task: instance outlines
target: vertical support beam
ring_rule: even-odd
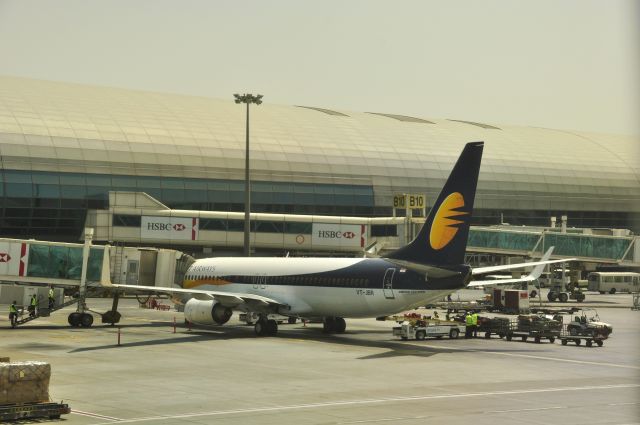
[[[86,309],[85,299],[86,295],[86,280],[88,261],[93,235],[94,230],[91,228],[85,228],[84,237],[85,235],[85,241],[83,249],[83,255],[81,277],[79,289],[79,293],[78,302],[77,312],[84,313]]]
[[[244,257],[250,257],[250,209],[251,211],[250,196],[251,187],[250,178],[250,170],[249,166],[250,162],[249,129],[249,101],[246,104],[246,142],[245,165],[245,195],[244,200],[245,205],[244,228]]]

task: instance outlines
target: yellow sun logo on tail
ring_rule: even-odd
[[[458,225],[465,222],[454,217],[470,214],[468,212],[462,211],[454,211],[465,206],[464,197],[459,192],[455,192],[447,196],[440,206],[436,214],[432,224],[429,239],[431,247],[436,250],[440,250],[449,244],[458,231]]]

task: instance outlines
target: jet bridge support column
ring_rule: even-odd
[[[88,261],[93,235],[93,228],[85,228],[85,241],[83,249],[83,255],[81,275],[78,296],[78,305],[75,313],[71,313],[68,318],[68,322],[71,326],[78,327],[76,326],[90,327],[93,323],[93,316],[87,312],[86,301],[86,281]]]

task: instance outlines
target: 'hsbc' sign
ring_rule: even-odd
[[[351,247],[364,247],[366,243],[366,225],[360,225],[328,224],[322,223],[314,223],[312,227],[312,244],[316,246]]]
[[[199,219],[186,217],[164,217],[142,216],[141,219],[140,235],[142,239],[158,239],[181,240],[198,240],[198,235]]]

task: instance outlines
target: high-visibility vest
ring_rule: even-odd
[[[472,319],[472,323],[473,325],[477,325],[478,321],[478,315],[475,313],[471,315]]]
[[[31,306],[37,306],[37,304],[38,302],[36,297],[32,297],[31,302]]]
[[[54,298],[54,293],[53,289],[50,289],[49,292],[49,298]]]
[[[473,325],[473,318],[471,314],[468,314],[466,317],[466,325]]]
[[[9,312],[12,313],[17,313],[17,309],[15,305],[13,304],[11,304],[9,308]]]

